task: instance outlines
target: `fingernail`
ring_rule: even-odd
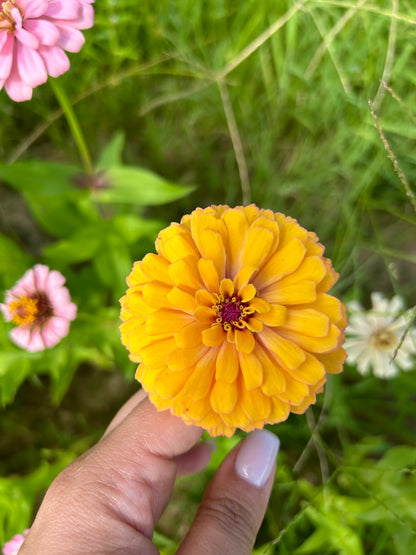
[[[257,487],[262,487],[268,480],[272,471],[279,450],[280,442],[278,438],[272,433],[266,430],[256,430],[248,435],[244,441],[236,458],[235,467],[237,474],[243,479],[249,483]]]

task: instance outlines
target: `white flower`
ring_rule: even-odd
[[[347,305],[350,313],[349,324],[346,330],[347,338],[344,347],[349,357],[348,362],[356,365],[359,372],[363,375],[368,375],[371,367],[375,376],[384,379],[392,378],[398,374],[400,369],[407,371],[415,367],[413,356],[416,352],[416,329],[410,326],[402,342],[402,339],[411,319],[411,311],[403,312],[403,300],[397,295],[390,300],[386,299],[379,293],[371,293],[372,309],[365,311],[359,303],[354,301]]]

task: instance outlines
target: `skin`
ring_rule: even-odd
[[[152,542],[153,530],[168,503],[176,476],[200,471],[207,463],[213,450],[211,443],[197,443],[203,430],[187,425],[167,411],[159,412],[153,407],[141,389],[121,408],[98,443],[66,468],[50,486],[19,555],[126,554],[154,555],[159,552]],[[241,443],[226,456],[209,484],[192,525],[177,553],[181,555],[219,555],[251,555],[256,536],[264,516],[272,487],[275,467],[264,485],[258,488],[245,480],[235,471],[235,460],[241,447]]]

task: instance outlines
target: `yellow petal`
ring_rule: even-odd
[[[193,366],[205,355],[208,349],[202,347],[199,345],[196,347],[185,349],[180,348],[174,351],[167,359],[166,363],[169,369],[175,372],[179,371],[184,370]]]
[[[210,396],[210,401],[212,409],[217,413],[230,413],[236,405],[238,395],[236,382],[230,384],[225,382],[216,381],[211,391]]]
[[[276,242],[276,236],[273,230],[262,227],[256,225],[250,228],[243,248],[242,259],[242,267],[249,266],[253,266],[257,268],[261,267],[269,256]],[[273,223],[277,231],[277,225],[273,222]]]
[[[150,337],[146,335],[145,330],[145,324],[141,324],[131,333],[127,335],[123,335],[122,338],[129,350],[133,354],[139,354],[142,348],[154,341],[155,339]]]
[[[134,331],[137,327],[143,323],[142,319],[137,318],[133,317],[129,319],[124,321],[120,326],[121,337],[126,336],[130,333]]]
[[[183,395],[177,401],[175,400],[174,404],[175,414],[187,420],[196,423],[198,423],[205,418],[212,411],[211,406],[209,399],[209,395],[204,398],[200,399],[196,401],[187,396]]]
[[[217,316],[213,309],[206,306],[198,306],[195,310],[194,315],[196,319],[199,322],[208,325],[215,323]]]
[[[327,271],[326,267],[322,258],[315,256],[306,256],[303,260],[299,267],[291,274],[286,276],[279,281],[279,286],[283,287],[304,281],[305,280],[312,281],[318,284],[323,279]]]
[[[343,365],[347,357],[344,349],[340,348],[333,352],[329,353],[325,353],[316,355],[316,358],[321,361],[325,368],[327,373],[336,374],[341,372],[343,368]]]
[[[197,425],[207,430],[209,434],[213,437],[215,437],[219,435],[223,435],[229,437],[233,434],[235,430],[229,429],[225,425],[222,420],[221,416],[211,410],[202,420],[197,423]]]
[[[190,377],[184,387],[183,394],[196,401],[203,398],[208,394],[212,387],[214,378],[216,361],[218,352],[218,348],[213,347],[207,352],[205,356],[201,358],[195,367]]]
[[[164,340],[155,341],[144,347],[143,348],[140,353],[144,362],[146,367],[159,368],[164,367],[167,359],[177,347],[177,346],[173,338],[163,339]]]
[[[259,313],[262,314],[271,310],[271,305],[265,301],[265,300],[258,297],[255,297],[250,303],[250,308],[254,309],[254,311]]]
[[[300,405],[304,401],[305,397],[309,394],[309,390],[308,386],[289,377],[286,380],[286,390],[278,395],[277,393],[277,398],[284,402],[288,403],[292,406]]]
[[[193,257],[187,257],[187,258],[179,260],[169,266],[169,276],[171,280],[175,285],[188,287],[194,290],[200,289],[203,285],[198,271],[197,270],[197,258]]]
[[[245,388],[249,391],[259,388],[263,382],[263,368],[261,363],[257,356],[253,353],[248,354],[240,352],[239,351],[238,355],[241,371],[243,377],[244,383]]]
[[[287,310],[285,306],[275,304],[269,305],[271,309],[267,312],[263,312],[256,317],[263,322],[263,324],[271,327],[275,327],[283,325],[285,323]]]
[[[192,322],[192,323],[183,328],[175,334],[176,345],[181,348],[190,348],[195,347],[202,344],[202,333],[205,327],[197,322]]]
[[[171,333],[175,333],[185,326],[193,322],[193,318],[184,312],[166,309],[161,309],[154,312],[147,317],[145,327],[146,334],[151,335],[157,335]]]
[[[206,329],[202,332],[202,341],[204,345],[209,346],[217,346],[222,344],[226,339],[226,334],[222,326],[218,324],[215,324],[210,327]]]
[[[201,289],[196,292],[195,297],[196,300],[199,305],[208,306],[206,307],[211,307],[216,304],[216,300],[212,294],[210,293],[205,289]]]
[[[129,287],[133,287],[147,283],[149,280],[147,276],[143,271],[141,266],[141,262],[139,261],[134,263],[132,271],[127,277],[126,281]]]
[[[261,345],[258,345],[255,351],[255,353],[262,366],[263,372],[263,378],[259,386],[261,386],[264,393],[269,396],[273,396],[286,390],[286,384],[285,373],[274,357],[269,354]]]
[[[144,302],[143,295],[142,293],[134,293],[129,292],[125,297],[123,303],[123,308],[127,311],[132,315],[137,316],[142,323],[148,315],[154,311],[154,309]]]
[[[339,347],[343,337],[343,335],[337,327],[331,324],[329,328],[329,332],[327,336],[317,338],[304,335],[291,331],[280,328],[281,335],[297,344],[301,348],[314,353],[322,353],[334,351]]]
[[[297,380],[303,383],[310,385],[316,384],[325,377],[325,369],[323,364],[315,357],[309,353],[305,353],[306,357],[304,363],[295,370],[291,371],[290,374],[292,376]]]
[[[168,300],[168,295],[171,290],[171,287],[158,283],[153,282],[146,284],[143,288],[143,299],[145,303],[151,307],[156,308],[166,308],[170,306],[170,302]]]
[[[224,244],[221,236],[218,232],[207,229],[200,233],[198,244],[201,254],[203,258],[211,259],[213,262],[219,278],[223,278],[225,273],[225,268],[226,258]]]
[[[241,330],[239,329],[235,329],[235,343],[237,350],[243,353],[251,353],[254,347],[255,343],[255,339],[252,332],[247,329]]]
[[[222,382],[233,383],[237,378],[239,370],[239,361],[238,354],[233,344],[225,341],[224,343],[219,351],[216,362],[216,370],[215,379]]]
[[[174,286],[167,294],[167,299],[171,305],[189,314],[193,314],[197,306],[195,298],[190,294]]]
[[[282,248],[276,252],[254,278],[253,283],[258,289],[262,289],[275,282],[281,279],[285,276],[294,272],[300,265],[306,252],[306,248],[299,238],[294,238]]]
[[[254,273],[256,273],[258,269],[254,266],[246,266],[241,269],[237,274],[234,279],[235,290],[239,291],[248,284],[252,277]]]
[[[142,362],[137,369],[136,374],[136,378],[142,385],[144,389],[148,392],[153,391],[154,383],[158,376],[161,371],[163,371],[163,368],[158,368],[158,369],[146,367]]]
[[[331,261],[327,258],[323,258],[323,261],[327,270],[325,277],[321,281],[318,286],[318,291],[325,292],[329,290],[337,281],[340,275],[333,269]]]
[[[160,396],[163,399],[171,399],[177,395],[181,390],[189,377],[192,370],[188,368],[180,372],[172,372],[167,369],[163,369],[158,375],[154,383],[153,392]]]
[[[201,258],[198,262],[198,269],[202,280],[205,286],[209,291],[214,292],[218,291],[220,283],[218,273],[216,269],[213,261],[209,259]]]
[[[252,422],[242,409],[239,403],[237,402],[234,408],[230,413],[226,414],[221,414],[221,417],[226,426],[230,428],[239,428],[243,429]]]
[[[234,293],[234,286],[233,281],[227,278],[222,280],[221,281],[220,286],[219,291],[220,289],[220,293],[224,298],[231,297],[232,297]]]
[[[271,411],[267,421],[271,424],[281,422],[286,420],[289,415],[290,411],[290,405],[287,403],[275,397],[271,397]]]
[[[263,393],[260,388],[248,391],[244,388],[242,388],[240,404],[246,415],[253,421],[266,420],[270,414],[271,408],[271,403],[270,398]]]
[[[304,307],[309,308],[316,310],[325,314],[328,316],[332,323],[336,324],[344,317],[343,305],[338,299],[330,295],[323,293],[318,293],[315,301]]]
[[[257,292],[255,287],[251,284],[248,284],[238,291],[238,295],[242,301],[243,302],[248,302],[252,300],[256,295]]]
[[[306,396],[302,403],[296,406],[291,406],[291,411],[296,414],[303,414],[306,410],[311,404],[315,403],[316,399],[316,396],[314,392],[311,392],[310,394]]]
[[[152,253],[148,253],[143,259],[141,263],[141,268],[144,273],[148,278],[147,282],[148,281],[158,281],[163,282],[169,285],[173,285],[172,281],[168,273],[169,263],[166,259],[159,255]]]
[[[262,332],[258,335],[261,341],[275,356],[282,366],[291,369],[295,369],[301,365],[305,359],[305,352],[297,345],[281,336],[270,328],[265,327]]]
[[[230,275],[235,276],[240,266],[240,262],[242,251],[242,245],[244,244],[248,227],[248,223],[246,215],[243,211],[232,209],[228,209],[222,214],[222,218],[227,228],[229,237],[228,244],[229,251],[228,253],[227,262],[229,269]]]
[[[246,321],[246,325],[248,329],[252,332],[258,333],[258,332],[262,331],[263,328],[263,324],[261,320],[254,318],[250,318]]]
[[[290,309],[287,311],[286,320],[282,327],[282,329],[293,331],[305,335],[315,337],[324,337],[328,335],[330,322],[328,316],[315,310],[307,308],[308,309]]]
[[[194,243],[193,242],[189,232],[181,228],[172,236],[168,240],[156,241],[156,248],[168,261],[172,263],[188,256],[193,256],[199,258],[199,254]]]
[[[306,244],[308,234],[306,230],[298,224],[296,220],[290,217],[280,213],[275,214],[275,219],[278,223],[279,227],[279,248],[283,248],[291,239],[296,238],[300,239],[302,243]]]
[[[313,302],[316,298],[316,282],[306,280],[282,287],[279,281],[275,286],[271,286],[262,292],[262,297],[268,302],[274,304],[278,304],[291,305],[308,303]]]

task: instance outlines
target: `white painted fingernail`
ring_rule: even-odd
[[[262,487],[268,480],[273,469],[280,446],[280,442],[276,435],[266,430],[255,430],[246,437],[235,460],[235,468],[238,475],[247,482],[257,487]]]

